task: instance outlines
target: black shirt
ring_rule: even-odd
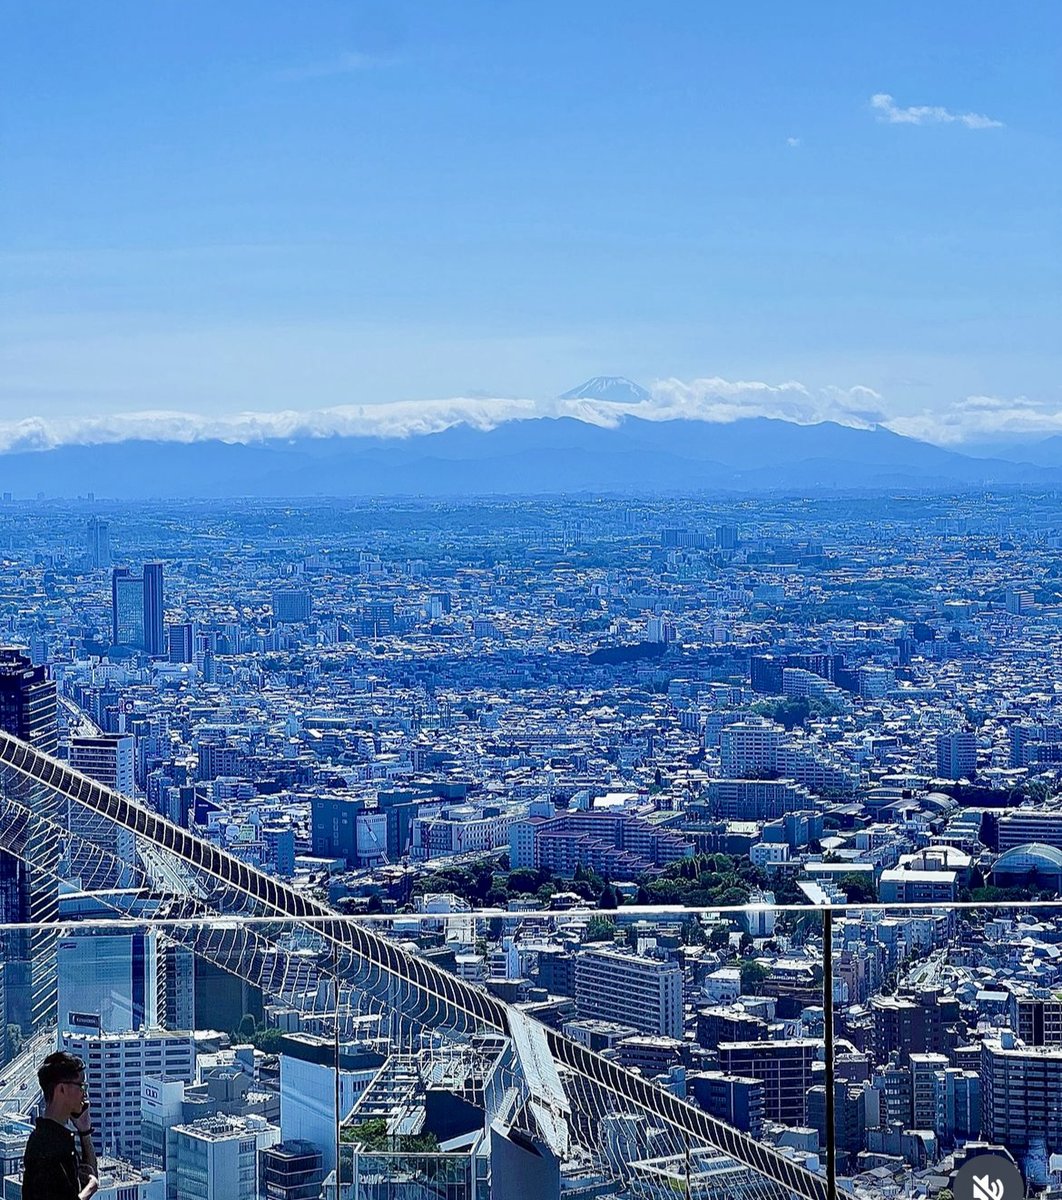
[[[35,1129],[28,1139],[24,1157],[22,1200],[78,1200],[80,1189],[78,1177],[78,1164],[74,1136],[70,1130],[49,1118],[38,1117]]]

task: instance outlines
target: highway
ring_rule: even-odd
[[[0,1115],[9,1116],[24,1112],[36,1105],[40,1098],[36,1075],[40,1062],[56,1048],[56,1031],[52,1029],[36,1036],[25,1044],[20,1054],[0,1070]]]

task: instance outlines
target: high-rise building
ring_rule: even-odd
[[[97,516],[93,516],[89,521],[86,530],[86,546],[87,556],[90,566],[97,569],[111,567],[111,554],[110,531],[109,523]]]
[[[657,960],[609,949],[599,949],[580,954],[575,963],[575,997],[580,1018],[593,1017],[623,1022],[644,1033],[657,1034],[679,1039],[683,1037],[683,1006],[682,971],[679,962]]]
[[[902,1065],[911,1053],[948,1053],[956,1046],[961,1018],[959,1003],[954,997],[928,989],[914,996],[894,995],[878,995],[871,999],[870,1006],[874,1021],[873,1047],[877,1062],[885,1063],[896,1053]]]
[[[281,1132],[285,1142],[297,1141],[308,1142],[320,1151],[325,1172],[334,1171],[336,1164],[335,1128],[337,1120],[341,1121],[384,1064],[386,1056],[372,1049],[341,1047],[338,1062],[332,1039],[306,1034],[291,1034],[281,1039],[280,1049]]]
[[[158,992],[157,933],[135,929],[129,932],[80,932],[59,941],[57,951],[58,1025],[60,1033],[124,1033],[158,1024]]]
[[[155,561],[145,564],[143,569],[144,641],[144,648],[149,655],[157,657],[166,654],[164,612],[163,563]]]
[[[84,1032],[61,1034],[60,1048],[83,1059],[85,1063],[85,1077],[92,1104],[95,1139],[98,1151],[120,1156],[135,1164],[140,1163],[142,1110],[141,1105],[142,1080],[146,1076],[193,1081],[196,1057],[194,1037],[190,1034],[173,1033],[159,1028],[124,1033]]]
[[[127,567],[114,568],[112,575],[112,643],[116,646],[123,646],[135,649],[145,649],[144,613],[144,582],[142,576],[134,576]]]
[[[954,780],[973,778],[976,772],[977,760],[977,742],[976,735],[968,730],[939,734],[936,739],[936,769],[938,777]]]
[[[108,787],[127,795],[131,795],[134,787],[134,737],[129,734],[101,734],[92,736],[75,734],[70,740],[69,762],[72,768]]]
[[[106,887],[122,885],[127,876],[125,866],[135,860],[134,835],[101,816],[87,811],[80,806],[67,802],[63,822],[72,834],[68,848],[68,867],[71,878],[80,878],[83,887]],[[69,761],[72,768],[107,787],[129,796],[134,794],[134,738],[128,734],[101,734],[97,735],[74,735],[70,740]]]
[[[982,1122],[982,1084],[980,1074],[976,1071],[949,1066],[944,1072],[945,1104],[945,1132],[949,1140],[969,1140],[979,1136]]]
[[[35,863],[31,867],[12,854],[0,850],[0,922],[13,924],[50,923],[58,918],[56,873],[59,859],[58,799],[49,788],[27,783],[27,792],[19,799],[40,823],[32,832]],[[0,648],[0,729],[52,756],[58,748],[57,693],[46,666],[34,666],[28,656],[16,648]],[[55,1001],[55,934],[51,929],[22,930],[0,935],[5,960],[4,983],[8,1021],[30,1031],[53,1018]]]
[[[306,590],[296,589],[282,589],[273,593],[272,603],[274,622],[279,623],[299,623],[309,621],[312,614],[312,602],[310,593]]]
[[[194,661],[196,638],[196,622],[169,623],[168,630],[168,654],[170,663],[190,663]]]
[[[836,1149],[843,1155],[854,1156],[864,1149],[866,1134],[866,1102],[867,1084],[853,1085],[845,1081],[837,1081],[834,1085],[834,1136]],[[825,1145],[827,1132],[826,1111],[826,1088],[824,1084],[817,1084],[809,1089],[807,1103],[807,1124],[818,1131],[821,1145]]]
[[[781,726],[767,720],[751,718],[745,721],[726,726],[720,733],[721,759],[721,769],[724,776],[732,778],[751,778],[762,777],[776,771],[778,766],[778,752],[782,742],[783,730]]]
[[[912,1091],[912,1127],[921,1130],[929,1130],[943,1134],[946,1124],[945,1070],[950,1066],[947,1056],[933,1053],[912,1053],[909,1057]]]
[[[159,964],[158,993],[159,1023],[166,1029],[180,1031],[195,1028],[195,965],[193,952],[187,947],[165,939],[159,944],[158,959]]]
[[[725,550],[732,550],[737,548],[739,541],[739,535],[738,526],[731,524],[724,524],[717,527],[715,536],[717,548]]]
[[[112,574],[112,641],[114,645],[143,650],[156,658],[166,653],[164,610],[163,564],[159,562],[145,563],[142,575],[134,575],[125,567],[115,568]]]
[[[0,728],[46,753],[54,755],[58,745],[57,704],[56,687],[46,667],[33,665],[31,660],[21,649],[0,647]]]
[[[814,1064],[822,1049],[822,1041],[804,1038],[719,1043],[718,1050],[720,1066],[725,1073],[760,1080],[764,1087],[764,1114],[767,1119],[789,1125],[803,1125],[806,1120],[807,1093],[815,1081],[813,1074]]]
[[[1049,1155],[1062,1152],[1062,1047],[1026,1047],[1021,1045],[1010,1031],[1002,1031],[999,1036],[986,1038],[982,1043],[981,1067],[982,1095],[982,1133],[989,1141],[1021,1154],[1038,1143]]]
[[[1020,993],[1012,991],[1008,1003],[1008,1012],[1011,1028],[1026,1045],[1062,1045],[1062,1000],[1046,990],[1041,994]]]

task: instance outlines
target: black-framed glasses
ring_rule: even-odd
[[[88,1087],[85,1082],[78,1080],[62,1080],[61,1083],[66,1086],[73,1086],[79,1088],[83,1094],[88,1094]]]

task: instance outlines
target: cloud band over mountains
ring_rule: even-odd
[[[512,421],[568,417],[606,428],[617,427],[627,416],[651,421],[692,420],[723,424],[758,416],[809,425],[829,420],[858,429],[881,425],[905,435],[945,446],[985,436],[1062,433],[1062,411],[1025,397],[1010,400],[981,396],[968,397],[930,412],[889,416],[883,409],[881,394],[864,386],[812,388],[794,380],[775,384],[710,377],[686,381],[670,378],[653,383],[648,399],[630,403],[582,398],[544,400],[498,397],[468,397],[276,411],[247,411],[221,415],[162,410],[136,411],[89,417],[28,418],[0,423],[0,452],[40,451],[64,445],[101,445],[136,440],[188,443],[212,440],[241,444],[301,438],[346,437],[404,439],[438,432],[461,425],[484,431]]]

